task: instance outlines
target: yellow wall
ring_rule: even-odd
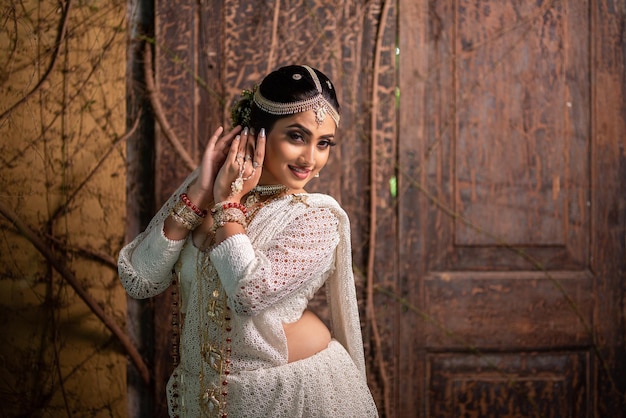
[[[60,43],[55,58],[55,43],[65,11],[58,4],[66,2],[43,2],[24,0],[1,6],[3,23],[0,27],[0,140],[0,248],[0,340],[0,399],[3,415],[126,417],[126,356],[119,344],[62,277],[7,218],[7,211],[12,212],[35,231],[58,258],[68,265],[82,285],[123,328],[125,320],[125,296],[117,277],[115,259],[123,241],[125,204],[125,144],[112,145],[125,131],[126,4],[120,0],[108,1],[71,2],[64,39]],[[34,93],[22,103],[12,107],[34,88]],[[53,219],[53,214],[65,205],[68,210]],[[56,65],[49,75],[45,75],[53,59]]]

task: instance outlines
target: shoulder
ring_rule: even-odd
[[[347,217],[344,211],[336,200],[328,195],[320,194],[294,194],[287,201],[288,210],[291,214],[291,218],[287,223],[293,228],[312,228],[316,229],[337,231],[338,226],[347,222]]]
[[[345,212],[339,203],[332,197],[328,195],[319,193],[312,193],[308,194],[294,195],[293,201],[302,200],[304,204],[310,208],[324,209],[328,209],[335,213],[340,217],[347,216]]]
[[[313,208],[323,208],[332,212],[336,216],[338,220],[342,225],[349,226],[350,222],[347,214],[338,202],[332,197],[328,195],[319,193],[313,193],[306,195],[309,206]]]

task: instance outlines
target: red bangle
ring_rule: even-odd
[[[247,213],[247,208],[242,204],[238,202],[226,202],[228,203],[224,203],[222,206],[223,209],[233,208],[237,208],[238,209],[246,215]]]
[[[221,202],[215,205],[215,206],[211,211],[214,215],[220,207],[223,210],[230,208],[234,208],[239,209],[245,216],[247,213],[247,208],[242,204],[238,202],[234,202],[226,201],[225,202]]]
[[[191,202],[186,193],[182,193],[180,196],[182,201],[184,202],[187,207],[188,207],[197,215],[204,218],[207,214],[208,212],[207,210],[203,210],[199,208],[194,204]]]

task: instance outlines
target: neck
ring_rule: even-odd
[[[275,195],[287,191],[288,189],[287,187],[281,184],[277,184],[275,185],[258,185],[253,188],[252,192],[264,196],[271,195]]]

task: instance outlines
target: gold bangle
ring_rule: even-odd
[[[182,225],[187,229],[191,231],[198,227],[203,222],[203,218],[194,212],[186,203],[181,200],[171,209],[170,215],[174,221]]]
[[[247,222],[245,213],[241,209],[237,207],[225,207],[220,206],[215,210],[211,212],[213,216],[214,223],[212,228],[213,232],[222,227],[227,223],[239,223],[245,230],[247,227]]]

